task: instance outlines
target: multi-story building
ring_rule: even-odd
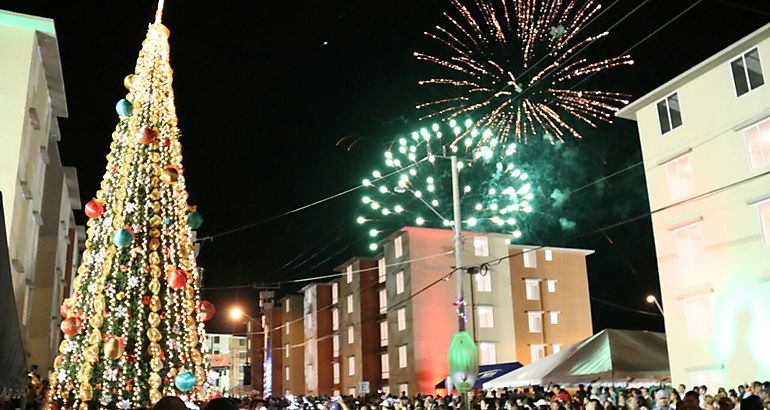
[[[304,348],[305,344],[304,321],[304,296],[297,294],[291,294],[282,298],[280,302],[280,310],[281,314],[279,326],[273,326],[275,330],[281,331],[282,346],[273,346],[273,353],[282,352],[282,366],[273,368],[273,379],[281,379],[282,391],[287,395],[305,394],[305,355]],[[279,391],[274,389],[274,395]]]
[[[209,352],[210,370],[215,373],[214,382],[214,388],[227,395],[231,394],[233,390],[243,386],[244,376],[244,366],[246,365],[247,347],[247,338],[244,336],[235,336],[228,334],[206,334],[204,342],[205,348]]]
[[[516,246],[509,245],[511,238],[504,235],[465,232],[463,236],[463,265],[482,267],[465,278],[465,298],[467,305],[467,327],[478,344],[480,365],[516,361],[526,364],[568,345],[590,336],[592,332],[585,257],[593,252],[586,250]],[[407,227],[382,240],[384,254],[378,263],[385,286],[378,290],[379,311],[384,314],[380,331],[382,350],[381,370],[387,382],[382,389],[396,394],[432,393],[436,384],[445,379],[448,371],[447,354],[450,341],[457,329],[458,319],[453,303],[457,298],[454,276],[453,233],[449,230]]]
[[[46,367],[52,362],[58,340],[58,310],[68,284],[68,278],[77,262],[78,242],[72,210],[81,208],[74,169],[61,166],[57,144],[60,138],[57,118],[68,116],[56,34],[53,20],[0,10],[0,126],[0,190],[3,194],[6,225],[13,280],[13,289],[28,363]]]
[[[332,358],[333,349],[332,335],[331,284],[316,283],[305,286],[302,290],[304,297],[303,307],[304,321],[304,367],[305,389],[306,394],[316,396],[332,394],[333,379]]]
[[[768,24],[640,98],[619,112],[617,116],[637,121],[640,138],[652,217],[673,383],[691,385],[730,386],[756,379],[766,379],[770,372],[770,358],[767,354],[766,317],[770,307],[770,251],[770,137],[770,88],[765,84],[770,78],[770,28]]]
[[[372,386],[380,386],[382,377],[380,335],[380,315],[378,305],[379,270],[377,259],[353,258],[337,268],[342,274],[338,280],[332,283],[333,347],[333,380],[336,394],[356,395],[361,393],[361,387],[368,386],[371,393]]]

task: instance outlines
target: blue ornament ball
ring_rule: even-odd
[[[187,392],[195,386],[196,380],[194,375],[190,371],[186,371],[178,374],[175,378],[175,384],[178,390],[183,392]]]
[[[116,105],[116,110],[118,114],[122,117],[126,117],[131,116],[131,115],[133,111],[133,107],[132,103],[125,99],[121,99]]]
[[[122,248],[129,246],[133,240],[133,234],[129,230],[125,229],[121,229],[114,233],[112,237],[112,241],[117,247]]]
[[[187,223],[190,228],[194,230],[200,228],[203,222],[203,218],[201,214],[197,212],[192,212],[188,214],[187,219]]]

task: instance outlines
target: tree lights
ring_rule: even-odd
[[[74,295],[61,310],[65,318],[61,326],[65,335],[54,363],[49,397],[52,408],[138,408],[157,401],[165,395],[177,395],[189,400],[204,399],[207,380],[202,341],[204,333],[202,319],[209,319],[214,307],[200,299],[199,275],[191,239],[191,227],[199,227],[203,218],[188,207],[172,85],[172,72],[169,62],[168,29],[158,21],[150,25],[133,74],[125,78],[128,95],[115,106],[120,119],[113,136],[105,174],[95,199],[85,206],[89,218],[85,253],[73,284]]]

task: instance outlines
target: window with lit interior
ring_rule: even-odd
[[[473,275],[476,280],[476,292],[492,292],[492,276],[490,272],[484,274],[478,273]]]
[[[540,280],[536,279],[525,279],[525,292],[527,300],[540,300]]]
[[[669,195],[670,199],[675,200],[681,199],[690,195],[695,191],[695,184],[691,158],[691,154],[687,154],[681,156],[666,163],[666,175]]]
[[[712,307],[713,297],[711,293],[704,294],[683,300],[684,306],[687,330],[688,336],[690,340],[699,340],[713,335],[713,311]]]
[[[759,213],[762,234],[765,246],[770,246],[770,200],[765,200],[757,205]]]
[[[528,318],[528,327],[530,333],[542,333],[543,324],[542,321],[543,312],[527,312]]]
[[[477,309],[478,322],[479,328],[494,328],[494,311],[492,306],[478,306]]]
[[[492,342],[480,342],[478,347],[479,351],[479,365],[487,365],[496,364],[497,361],[496,356],[496,343]]]
[[[770,164],[770,118],[751,126],[743,130],[743,133],[746,144],[751,169],[756,169],[764,167]]]
[[[693,266],[697,263],[702,253],[703,244],[702,243],[702,222],[699,220],[673,230],[678,257],[680,267],[685,268]]]
[[[481,256],[485,257],[489,256],[488,236],[475,236],[473,240],[474,248],[474,252],[475,256]]]

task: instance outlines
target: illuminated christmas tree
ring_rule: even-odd
[[[207,385],[202,343],[204,336],[203,324],[211,305],[200,300],[199,276],[190,232],[202,223],[200,215],[188,205],[172,86],[172,70],[169,63],[169,31],[161,22],[162,0],[155,21],[150,24],[133,73],[123,81],[129,93],[115,105],[120,118],[112,137],[105,175],[95,199],[86,204],[85,211],[89,219],[85,252],[74,283],[74,295],[62,305],[64,339],[54,363],[49,400],[51,408],[138,408],[157,401],[165,395],[177,395],[188,401],[203,399]]]

